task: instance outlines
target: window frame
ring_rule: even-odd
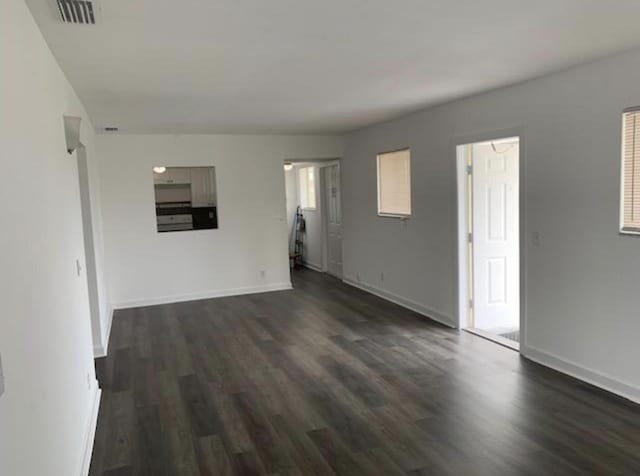
[[[620,198],[619,233],[623,235],[640,236],[640,228],[633,228],[625,227],[625,136],[627,115],[630,113],[640,113],[640,106],[627,107],[622,111],[621,120],[620,165]]]
[[[411,157],[411,148],[407,146],[397,149],[389,150],[377,153],[376,158],[377,188],[376,192],[377,198],[377,216],[385,218],[397,218],[402,220],[406,220],[412,217],[413,213],[412,186]],[[381,156],[405,151],[409,153],[409,173],[408,171],[409,179],[409,205],[410,213],[406,214],[385,212],[381,211],[381,183],[380,162]]]
[[[298,169],[298,192],[300,200],[300,206],[302,210],[316,211],[318,203],[317,190],[317,182],[316,171],[314,166],[303,166]],[[310,195],[309,192],[309,178],[308,169],[311,169],[313,177],[313,206],[307,206],[310,204],[303,205],[302,183],[302,179],[303,171],[307,171],[304,178],[305,183],[304,188],[306,195],[305,201],[309,202],[308,201]]]

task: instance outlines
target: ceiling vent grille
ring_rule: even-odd
[[[95,2],[86,0],[57,0],[57,4],[60,16],[63,22],[75,24],[96,24],[96,15]]]

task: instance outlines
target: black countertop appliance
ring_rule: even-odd
[[[191,209],[193,218],[193,229],[197,230],[200,229],[218,229],[217,216],[217,207],[194,207]]]

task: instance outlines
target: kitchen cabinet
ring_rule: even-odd
[[[154,180],[154,184],[190,184],[192,179],[191,176],[191,168],[185,167],[167,167],[165,172],[161,173],[153,172]]]
[[[195,167],[191,169],[191,187],[192,207],[209,207],[216,206],[216,199],[215,170],[213,167]]]

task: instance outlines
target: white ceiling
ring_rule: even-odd
[[[640,0],[170,0],[100,0],[101,17],[97,26],[64,25],[56,17],[55,0],[26,0],[55,56],[87,108],[96,127],[117,126],[124,132],[170,133],[324,133],[341,132],[389,119],[427,106],[527,79],[640,45]]]

